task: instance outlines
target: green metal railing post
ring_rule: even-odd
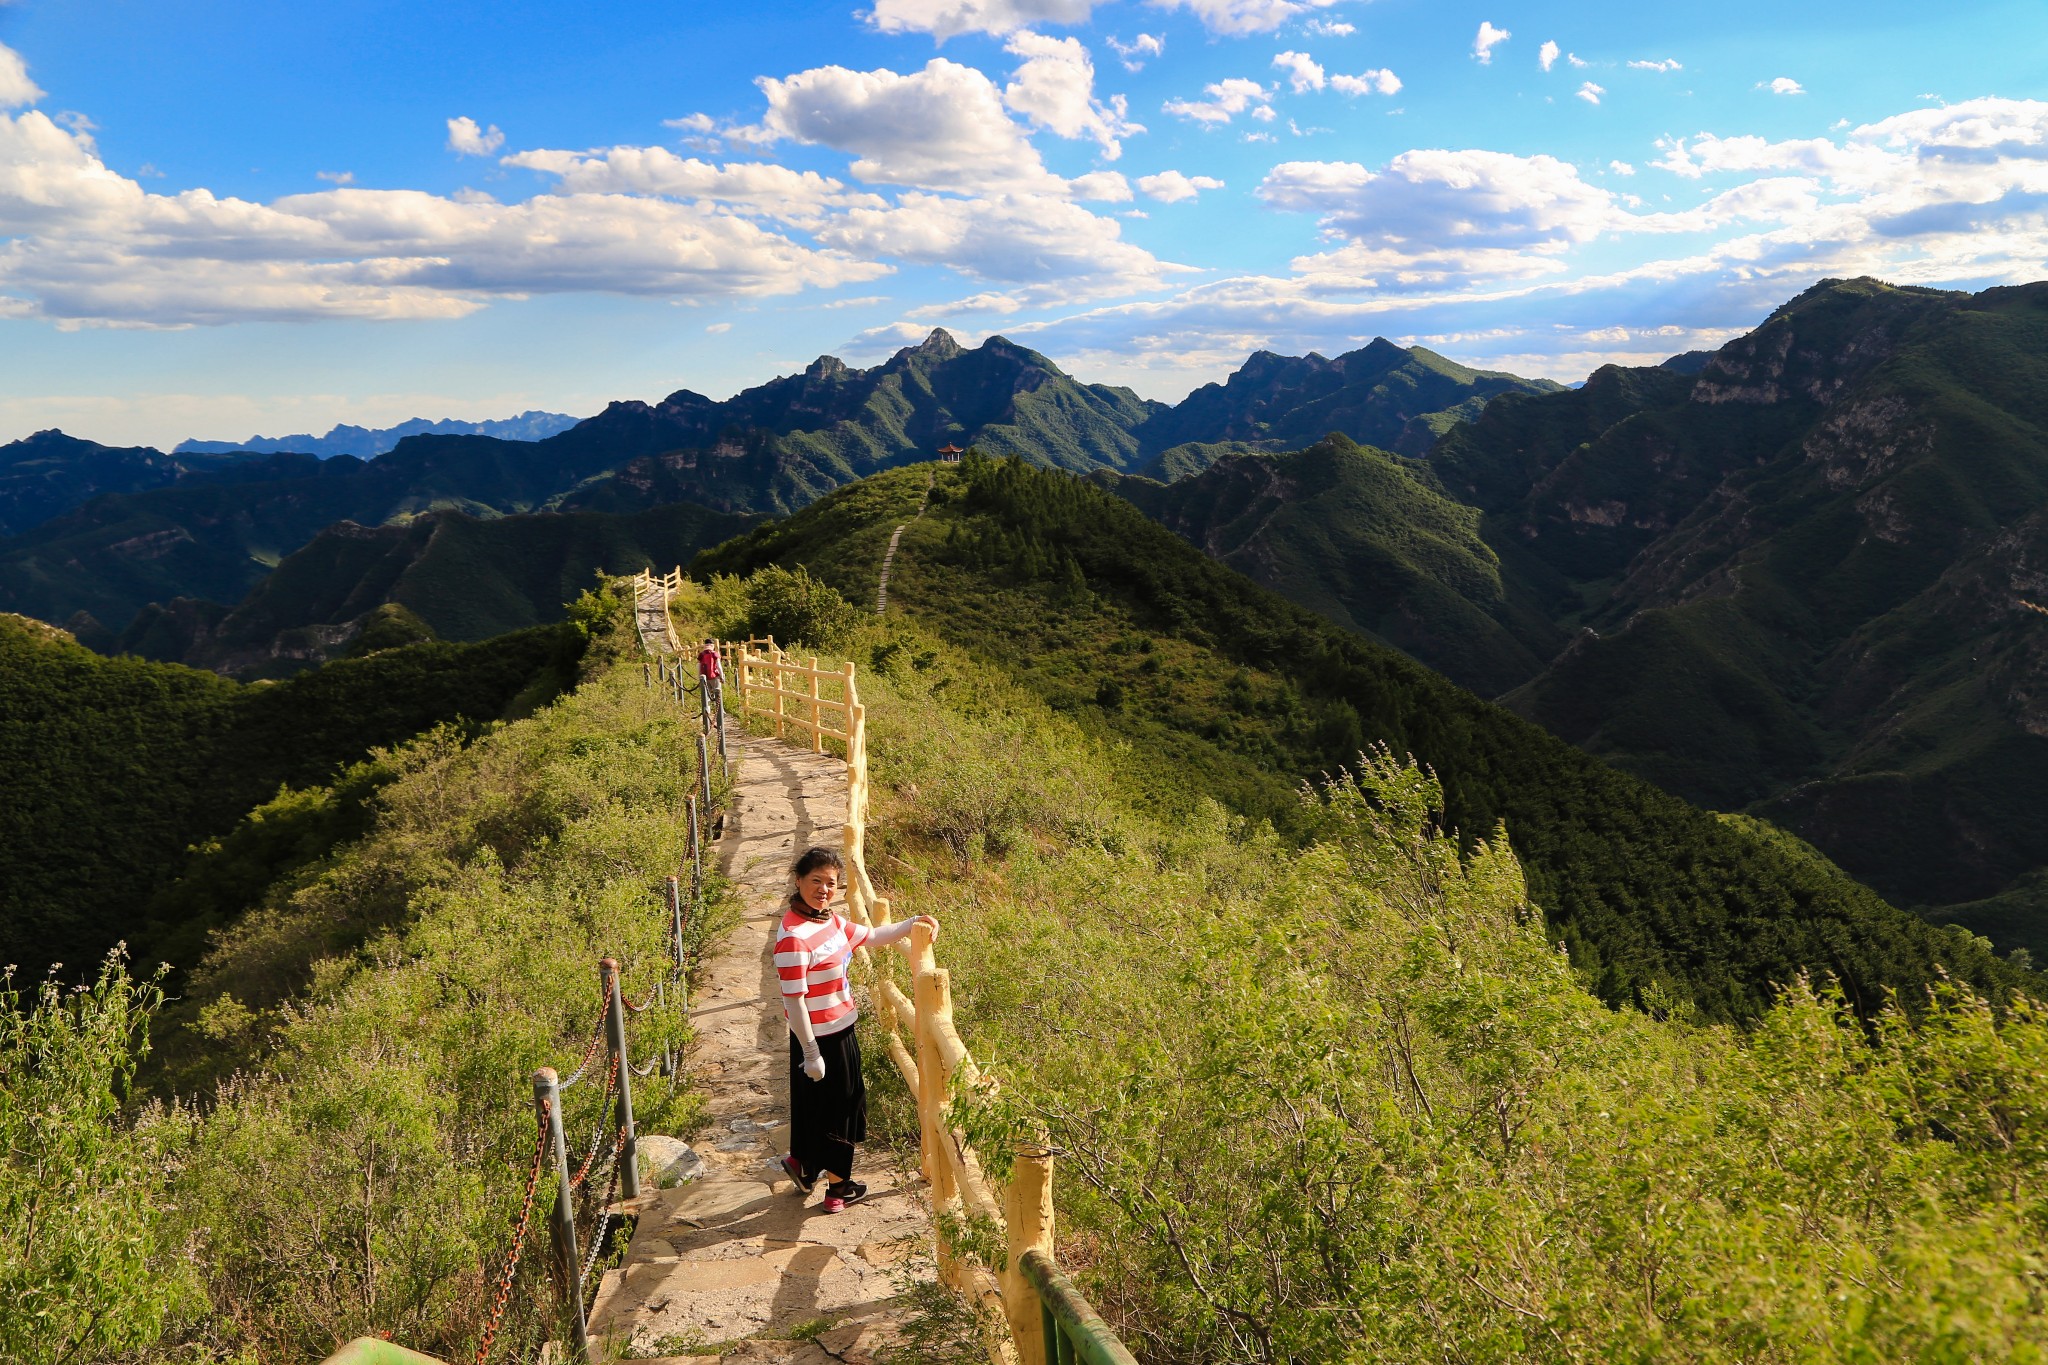
[[[1100,1316],[1043,1251],[1034,1249],[1025,1252],[1019,1260],[1024,1274],[1041,1296],[1046,1335],[1046,1365],[1136,1365],[1134,1358]]]
[[[563,1287],[571,1315],[572,1337],[577,1360],[587,1362],[590,1358],[581,1285],[581,1267],[577,1246],[568,1152],[564,1137],[558,1077],[553,1067],[541,1067],[535,1074],[533,1083],[536,1107],[547,1123],[558,1185],[550,1218],[551,1239],[558,1282]]]
[[[698,765],[699,773],[699,790],[708,806],[711,793],[711,777],[707,736],[700,734],[697,738]]]
[[[637,1141],[635,1132],[631,1091],[632,1070],[627,1049],[625,1025],[626,1004],[617,961],[608,957],[600,960],[601,985],[608,995],[607,1028],[611,1052],[616,1064],[618,1105],[617,1120],[624,1137],[617,1156],[621,1195],[632,1200],[641,1194],[637,1162]]]

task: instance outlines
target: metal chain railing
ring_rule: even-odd
[[[686,1005],[689,962],[686,937],[704,891],[699,800],[708,821],[713,794],[707,741],[713,728],[710,703],[720,690],[713,686],[700,699],[704,734],[697,746],[698,789],[688,797],[688,852],[691,892],[686,905],[675,876],[668,879],[670,966],[638,1003],[627,998],[619,980],[618,964],[607,958],[601,965],[602,987],[597,1021],[573,1073],[558,1082],[546,1067],[535,1077],[539,1129],[521,1206],[503,1267],[496,1277],[483,1331],[471,1365],[485,1365],[500,1334],[531,1226],[541,1172],[550,1148],[562,1146],[560,1094],[587,1077],[611,1031],[612,1047],[590,1147],[572,1174],[561,1151],[556,1154],[558,1185],[555,1237],[558,1257],[574,1258],[576,1224],[570,1192],[581,1189],[587,1202],[595,1192],[594,1173],[608,1167],[603,1198],[592,1205],[593,1227],[581,1261],[558,1262],[559,1271],[575,1275],[566,1287],[577,1349],[585,1348],[584,1287],[602,1259],[618,1211],[616,1200],[628,1163],[637,1160],[625,1078],[650,1074],[659,1062],[678,1067],[680,1054],[669,1053],[636,1067],[625,1054],[623,1021],[666,1001],[668,987],[683,982],[682,1000]],[[681,665],[658,658],[644,672],[650,686],[658,668],[663,685],[680,703],[687,700],[688,685]],[[716,725],[723,760],[723,704]],[[637,1191],[637,1177],[624,1181],[628,1197]],[[606,1133],[615,1135],[608,1154],[604,1151]],[[666,590],[661,598],[666,617]]]
[[[499,1277],[492,1304],[472,1365],[485,1365],[505,1314],[529,1229],[542,1164],[548,1145],[548,1125],[543,1121],[538,1124],[534,1153],[519,1215],[516,1221],[506,1263]]]

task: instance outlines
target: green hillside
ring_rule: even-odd
[[[1166,485],[1128,477],[1105,485],[1214,558],[1345,628],[1369,634],[1429,663],[1457,683],[1491,697],[1532,676],[1562,643],[1562,633],[1526,595],[1481,534],[1481,513],[1442,494],[1424,467],[1336,434],[1296,453],[1225,456],[1197,474]]]
[[[1360,443],[1410,454],[1423,454],[1442,432],[1475,416],[1492,398],[1507,393],[1532,394],[1558,391],[1557,384],[1463,366],[1423,348],[1404,348],[1379,337],[1365,347],[1330,359],[1314,353],[1298,358],[1257,351],[1225,383],[1204,385],[1148,423],[1141,434],[1145,450],[1156,455],[1188,442],[1258,441],[1274,449],[1296,449],[1337,431]],[[1165,468],[1153,467],[1142,472],[1174,477],[1171,458]]]
[[[566,604],[591,586],[594,574],[625,574],[651,564],[684,563],[700,550],[747,529],[756,519],[679,502],[624,516],[590,513],[518,515],[482,520],[456,512],[430,513],[407,522],[369,528],[345,521],[326,528],[279,564],[245,600],[231,610],[183,599],[143,609],[118,640],[120,650],[245,677],[279,676],[355,649],[373,622],[414,622],[419,637],[473,642],[563,618]]]
[[[1677,991],[1713,1018],[1747,1018],[1804,969],[1836,975],[1860,1006],[1874,1009],[1888,987],[1918,986],[1945,969],[1991,986],[2021,979],[1967,935],[1932,928],[1892,908],[1838,872],[1657,791],[1458,688],[1392,650],[1336,628],[1204,556],[1129,505],[1082,480],[979,458],[957,470],[939,470],[928,513],[907,527],[890,586],[891,609],[988,662],[1095,731],[1132,742],[1134,766],[1156,810],[1184,809],[1194,793],[1298,831],[1300,783],[1355,761],[1362,746],[1382,745],[1427,764],[1441,779],[1448,821],[1470,839],[1504,826],[1553,933],[1604,999],[1627,1002],[1657,987]],[[692,572],[745,572],[769,563],[804,564],[858,601],[868,596],[893,526],[912,521],[927,471],[907,470],[867,480],[700,558]]]
[[[1589,630],[1506,702],[1572,741],[1689,798],[1726,808],[1752,806],[1793,829],[1886,896],[2040,954],[2048,951],[2048,825],[2034,816],[2048,801],[2048,724],[2036,682],[2048,660],[2048,621],[2020,604],[2039,596],[2048,541],[2048,284],[1967,295],[1860,281],[1826,283],[1784,306],[1759,330],[1724,347],[1697,374],[1603,371],[1580,395],[1506,399],[1445,439],[1429,462],[1448,487],[1486,509],[1491,543],[1512,542],[1532,593],[1553,592],[1560,622]]]
[[[300,787],[327,782],[340,766],[445,722],[488,722],[531,707],[566,684],[581,644],[571,626],[540,628],[477,645],[425,644],[335,663],[280,684],[243,685],[188,667],[97,655],[41,623],[0,615],[0,834],[0,959],[37,973],[52,961],[87,967],[119,938],[132,938],[156,916],[152,904],[195,843],[222,833],[285,784]]]

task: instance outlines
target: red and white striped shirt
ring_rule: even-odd
[[[865,943],[871,931],[836,913],[815,921],[792,910],[785,912],[773,952],[783,995],[805,997],[815,1037],[829,1036],[853,1027],[858,1014],[846,972],[852,953]]]

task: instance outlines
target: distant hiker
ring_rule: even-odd
[[[773,951],[790,1038],[791,1149],[780,1164],[801,1193],[808,1194],[818,1178],[829,1176],[823,1210],[835,1214],[866,1196],[867,1186],[852,1179],[855,1145],[866,1138],[866,1098],[855,1028],[857,1009],[850,990],[847,971],[853,953],[864,945],[887,946],[905,939],[919,922],[938,932],[938,921],[927,915],[873,929],[853,923],[830,908],[845,878],[841,855],[825,847],[813,847],[804,852],[793,869],[795,885],[779,925]]]
[[[722,668],[718,642],[714,639],[707,639],[700,650],[697,659],[700,675],[700,685],[709,701],[709,709],[722,710]]]

